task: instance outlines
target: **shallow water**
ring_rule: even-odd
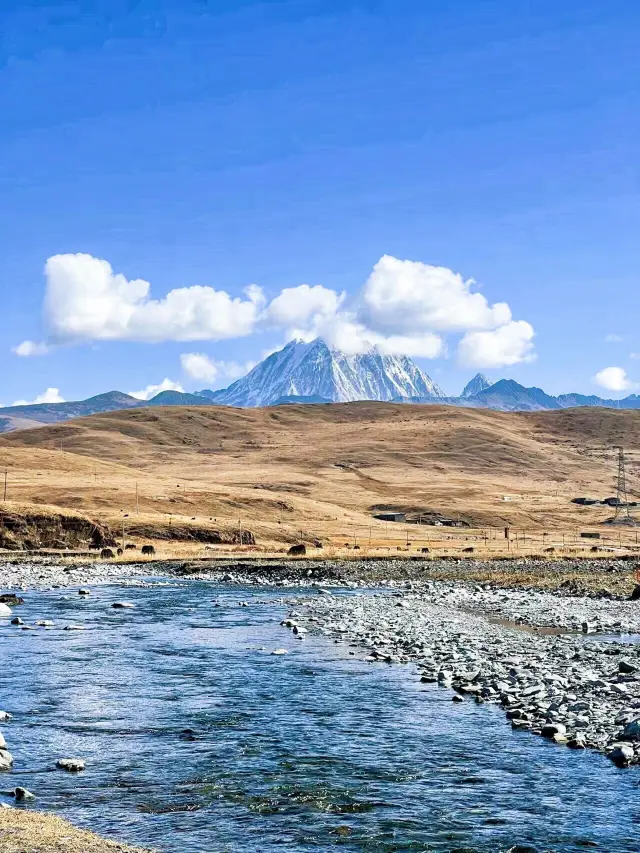
[[[0,788],[23,785],[38,795],[38,808],[51,809],[102,834],[176,853],[227,853],[244,851],[409,851],[565,853],[593,848],[612,853],[631,853],[640,849],[640,771],[620,771],[599,755],[559,748],[524,732],[513,732],[498,708],[451,702],[451,691],[419,683],[414,667],[368,664],[323,637],[297,641],[278,623],[289,608],[278,601],[283,591],[230,590],[194,582],[163,587],[97,587],[89,601],[63,590],[26,594],[27,604],[15,610],[26,621],[54,619],[56,628],[27,633],[0,621],[0,707],[16,715],[3,729],[16,763],[14,772],[0,777]],[[85,758],[88,770],[76,776],[52,769],[58,757]],[[123,599],[136,603],[136,610],[113,610],[110,604]],[[59,631],[68,622],[86,624],[86,632]],[[269,655],[277,647],[290,649],[286,656]]]

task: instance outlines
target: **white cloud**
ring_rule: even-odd
[[[165,378],[161,383],[154,385],[149,385],[145,388],[141,390],[128,392],[130,396],[134,397],[141,400],[148,400],[155,396],[162,391],[172,390],[184,393],[184,389],[180,384],[169,379]]]
[[[604,337],[605,342],[612,343],[618,343],[623,342],[624,338],[618,334],[612,333],[608,334]]]
[[[629,356],[632,360],[636,360],[640,359],[640,353],[635,352],[631,352],[629,355]]]
[[[533,359],[533,328],[525,321],[513,321],[510,307],[505,303],[490,304],[482,294],[472,291],[473,282],[446,268],[383,256],[360,292],[346,308],[344,295],[320,286],[285,289],[266,309],[271,322],[285,326],[287,338],[311,339],[320,336],[330,344],[348,353],[360,353],[375,345],[384,353],[427,358],[443,357],[447,349],[442,332],[467,332],[461,354],[471,363],[486,367],[512,364]],[[478,337],[470,337],[477,331]]]
[[[440,336],[431,332],[411,335],[394,335],[386,336],[365,326],[357,320],[353,314],[342,312],[333,317],[325,318],[308,330],[297,330],[293,337],[298,337],[304,340],[310,340],[320,336],[330,345],[348,354],[366,353],[372,346],[377,346],[384,354],[399,355],[403,354],[415,357],[435,358],[444,354],[445,350],[444,342]]]
[[[39,395],[32,401],[20,400],[14,402],[12,406],[22,406],[40,404],[62,403],[66,400],[61,396],[58,388],[49,388]]]
[[[267,321],[276,326],[290,329],[298,327],[321,322],[323,318],[329,318],[336,315],[345,298],[345,293],[339,294],[335,291],[319,285],[311,286],[304,284],[297,287],[283,289],[280,294],[271,301],[265,314]]]
[[[243,364],[231,361],[213,360],[203,353],[183,353],[180,357],[182,367],[185,373],[192,379],[212,384],[219,380],[224,379],[234,380],[246,374],[256,365],[252,360]]]
[[[533,343],[534,329],[527,321],[512,321],[491,331],[467,332],[461,340],[458,347],[458,356],[460,363],[468,367],[487,368],[496,368],[534,360]]]
[[[264,302],[261,290],[253,285],[245,289],[245,299],[233,298],[226,293],[206,286],[196,286],[173,289],[161,300],[150,299],[150,284],[142,279],[128,280],[122,275],[114,273],[109,263],[86,254],[67,254],[50,257],[45,266],[46,281],[45,314],[52,342],[71,343],[92,340],[131,340],[147,342],[201,340],[217,340],[248,335],[253,331]]]
[[[447,354],[445,334],[463,335],[458,351],[464,363],[488,367],[509,365],[533,359],[533,328],[524,321],[513,321],[510,306],[503,302],[491,304],[483,294],[474,291],[474,282],[447,268],[384,256],[377,262],[364,286],[352,297],[322,285],[286,287],[267,304],[262,290],[254,284],[244,289],[244,298],[231,297],[227,292],[203,286],[176,288],[161,299],[152,299],[148,282],[141,279],[129,280],[113,271],[108,262],[85,254],[51,256],[46,265],[45,317],[50,333],[44,344],[25,341],[15,350],[24,356],[44,352],[47,344],[69,344],[100,340],[164,341],[215,340],[245,336],[268,329],[281,329],[285,339],[323,337],[332,345],[354,354],[376,344],[383,352],[431,359]],[[244,374],[248,366],[212,360],[201,353],[183,354],[183,370],[192,378],[207,382]]]
[[[12,349],[14,353],[21,357],[27,357],[40,355],[44,355],[49,351],[49,347],[44,343],[40,343],[29,340],[26,340]]]
[[[189,377],[206,382],[213,383],[219,375],[219,367],[204,354],[198,353],[185,353],[180,356],[181,365],[184,371]]]
[[[606,389],[612,391],[623,391],[635,388],[637,385],[629,379],[624,368],[615,366],[611,366],[603,369],[594,376],[594,380],[597,384]]]
[[[376,329],[396,332],[430,329],[440,331],[463,331],[477,329],[492,329],[511,322],[511,311],[506,303],[489,304],[486,298],[480,293],[470,291],[475,281],[463,279],[460,275],[445,267],[437,267],[419,262],[402,260],[386,255],[377,262],[362,291],[362,309],[363,319]]]

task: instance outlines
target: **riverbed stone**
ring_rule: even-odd
[[[623,733],[623,738],[635,741],[640,740],[640,718],[629,722],[625,727]]]
[[[615,764],[622,767],[628,766],[634,760],[634,751],[631,746],[624,744],[616,744],[606,756]]]
[[[65,758],[63,759],[58,759],[56,763],[56,767],[65,771],[75,773],[80,772],[85,770],[85,764],[84,760],[77,758]]]
[[[16,802],[20,802],[32,800],[36,799],[35,795],[27,789],[23,787],[16,787],[13,793],[15,798]]]

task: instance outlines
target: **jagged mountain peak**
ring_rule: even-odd
[[[483,373],[477,373],[465,386],[460,396],[465,399],[476,395],[489,388],[492,384],[488,378]]]
[[[204,391],[199,393],[216,402],[236,406],[261,406],[270,405],[283,398],[298,397],[314,397],[336,402],[346,402],[358,400],[378,400],[387,401],[398,398],[407,399],[413,396],[439,398],[444,396],[438,386],[407,356],[384,355],[378,347],[373,346],[363,353],[349,354],[329,345],[320,337],[309,342],[293,340],[267,358],[246,375],[221,392]]]

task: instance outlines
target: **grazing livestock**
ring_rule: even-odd
[[[122,556],[123,554],[123,549],[120,547],[119,547],[116,552],[118,557]]]
[[[306,555],[306,546],[302,543],[296,544],[291,546],[288,550],[288,555],[293,556],[302,556]]]
[[[466,547],[463,549],[461,550],[466,553],[471,553],[475,551],[474,547],[469,546],[471,547]]]
[[[114,558],[114,554],[112,550],[108,548],[103,548],[100,555],[101,559],[112,559]]]
[[[421,553],[430,553],[430,549],[427,547],[422,547],[421,549]]]
[[[125,550],[136,550],[137,548],[138,547],[134,544],[132,543],[127,543],[125,546]]]
[[[155,550],[154,546],[150,545],[143,545],[141,551],[142,555],[149,556],[151,556],[155,554]]]

